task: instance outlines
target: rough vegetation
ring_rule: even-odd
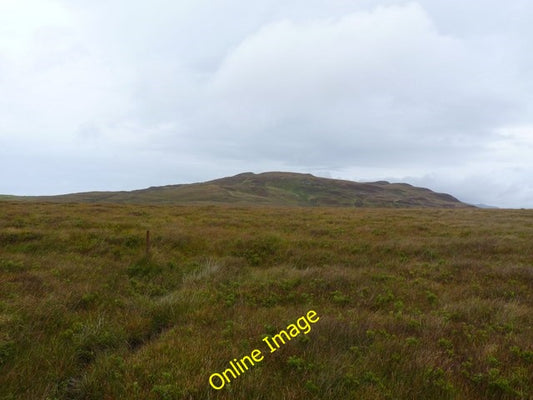
[[[533,395],[533,212],[524,210],[430,209],[424,210],[191,206],[88,205],[3,202],[0,209],[0,399],[351,399],[530,399]],[[320,318],[307,335],[300,335],[219,391],[209,387],[209,375],[227,368],[228,361],[262,347],[262,337],[275,334],[312,308]],[[145,255],[145,230],[152,231],[151,254]]]

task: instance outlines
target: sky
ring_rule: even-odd
[[[0,194],[43,195],[99,190],[130,190],[153,186],[204,181],[244,172],[291,171],[347,180],[404,182],[451,194],[465,202],[509,208],[533,208],[533,40],[533,2],[526,0],[501,1],[489,0],[253,0],[91,0],[0,0]]]

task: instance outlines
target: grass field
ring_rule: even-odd
[[[533,210],[437,210],[224,207],[45,204],[2,202],[0,207],[0,399],[443,399],[532,399],[533,393]],[[241,374],[218,390],[210,386],[209,377],[229,368],[229,361],[248,355],[257,348],[265,358]],[[300,332],[271,354],[262,338],[274,336],[313,309],[318,318],[307,334]],[[145,233],[151,230],[151,256],[145,255]]]

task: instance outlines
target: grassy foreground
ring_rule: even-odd
[[[431,399],[529,399],[533,394],[533,212],[521,210],[424,210],[224,207],[43,204],[4,203],[0,203],[0,399]],[[209,376],[229,368],[228,362],[250,354],[259,348],[265,358],[217,391],[209,385]],[[262,338],[274,336],[311,310],[316,311],[319,320],[271,354]],[[145,257],[145,230],[150,229],[152,237],[151,257]]]

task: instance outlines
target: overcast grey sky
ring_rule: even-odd
[[[491,0],[253,0],[151,0],[0,0],[0,194],[51,194],[95,190],[127,190],[150,186],[202,181],[249,171],[285,170],[359,181],[379,180],[402,181],[453,194],[464,201],[507,207],[533,207],[533,2],[526,0],[499,1]]]

